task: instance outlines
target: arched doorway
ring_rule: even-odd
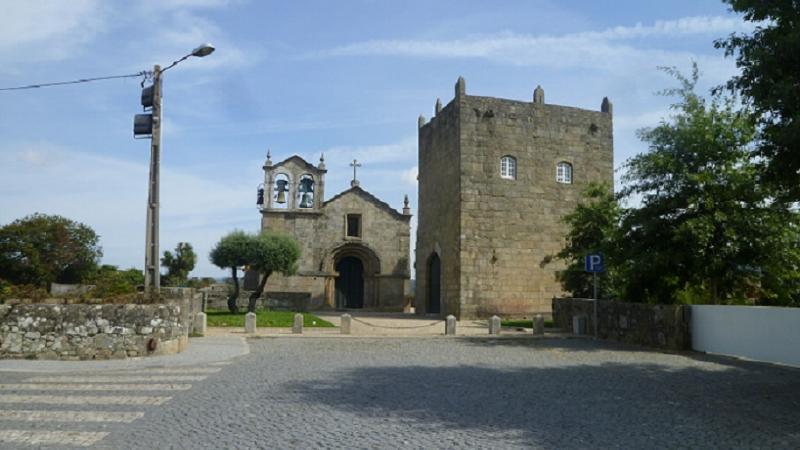
[[[435,253],[429,258],[428,269],[428,284],[427,313],[432,314],[441,314],[441,264],[439,256]]]
[[[335,268],[338,273],[335,282],[335,300],[337,308],[363,308],[364,304],[364,265],[358,257],[348,256],[340,259],[336,264]]]

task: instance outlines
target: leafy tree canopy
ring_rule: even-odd
[[[98,235],[88,226],[57,215],[47,215],[38,213],[17,220],[0,228],[0,278],[15,284],[28,284],[47,288],[51,282],[68,283],[79,283],[95,271],[102,254]]]
[[[219,239],[220,240],[212,249],[209,256],[211,262],[215,265],[223,269],[231,269],[234,289],[228,299],[228,308],[231,313],[237,312],[236,301],[239,295],[238,270],[249,263],[254,237],[240,230],[236,230]]]
[[[680,86],[664,93],[678,98],[673,115],[653,128],[640,130],[640,138],[649,145],[649,151],[627,160],[622,180],[624,185],[619,197],[638,205],[626,210],[619,210],[608,193],[593,187],[586,193],[588,200],[565,218],[570,227],[566,247],[560,255],[570,266],[561,278],[565,288],[584,296],[588,288],[586,277],[577,273],[584,254],[599,250],[607,254],[607,283],[612,293],[629,301],[668,303],[738,303],[755,299],[762,304],[798,305],[800,257],[800,221],[790,204],[777,198],[771,185],[763,182],[752,151],[756,127],[749,110],[737,111],[734,99],[716,93],[707,101],[693,91],[699,74],[696,67],[689,79],[672,69],[665,69],[679,80]]]
[[[567,268],[556,275],[566,290],[572,292],[573,296],[583,298],[591,298],[593,294],[593,275],[585,272],[584,257],[589,254],[603,253],[608,271],[604,274],[599,294],[601,298],[615,297],[621,251],[619,232],[623,211],[608,184],[589,184],[583,194],[584,200],[578,203],[577,209],[563,218],[569,228],[564,249],[556,256],[560,259],[567,261]]]
[[[773,182],[793,200],[800,200],[800,2],[793,0],[762,1],[758,0],[724,0],[734,12],[742,13],[745,20],[755,23],[755,30],[750,33],[736,33],[715,42],[715,47],[724,49],[727,56],[735,56],[740,73],[729,81],[728,88],[740,92],[744,98],[752,104],[762,130],[758,153],[765,159],[769,182]]]
[[[187,283],[189,273],[195,268],[197,257],[190,243],[179,242],[176,246],[174,255],[171,251],[165,251],[161,261],[163,267],[167,268],[168,272],[165,277],[163,284],[170,285],[183,285]]]
[[[627,272],[626,297],[646,299],[662,303],[681,301],[681,296],[690,294],[691,300],[712,303],[741,300],[754,295],[767,299],[790,301],[796,288],[786,289],[795,278],[798,265],[798,220],[788,204],[777,201],[769,187],[761,180],[750,149],[757,129],[748,110],[738,111],[732,98],[714,94],[709,102],[694,92],[699,72],[695,66],[690,79],[671,69],[665,69],[679,80],[681,86],[664,92],[678,98],[671,120],[662,121],[656,128],[640,130],[640,138],[649,145],[649,151],[627,161],[622,196],[641,198],[641,207],[631,209],[623,221],[625,251],[630,268]]]
[[[275,233],[265,232],[254,238],[254,244],[251,248],[250,261],[250,268],[261,273],[262,277],[257,289],[250,297],[248,308],[251,312],[255,311],[256,301],[262,294],[268,279],[275,272],[290,275],[296,273],[301,250],[297,241],[288,236]]]

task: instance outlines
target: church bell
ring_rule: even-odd
[[[310,194],[306,192],[307,193],[303,193],[300,205],[301,208],[310,208],[314,205],[312,205],[312,200]]]
[[[277,193],[276,202],[280,204],[286,204],[286,192],[288,191],[287,187],[288,181],[286,180],[276,180],[276,186],[275,190]]]
[[[299,191],[303,193],[309,193],[313,192],[313,179],[309,178],[304,178],[300,180],[300,182]]]

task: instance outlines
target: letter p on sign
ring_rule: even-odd
[[[590,254],[585,256],[585,271],[591,273],[599,273],[604,272],[604,262],[602,254]]]

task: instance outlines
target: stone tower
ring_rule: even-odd
[[[530,102],[467,95],[464,78],[459,78],[455,86],[455,98],[443,108],[437,105],[435,115],[428,123],[421,115],[419,121],[419,179],[418,233],[416,247],[416,312],[433,314],[454,314],[461,318],[483,317],[495,314],[508,317],[550,312],[551,298],[564,294],[554,275],[563,265],[543,262],[563,247],[566,228],[560,219],[575,208],[581,193],[590,181],[613,184],[612,106],[608,99],[603,99],[600,112],[544,103],[544,89],[537,87]]]

